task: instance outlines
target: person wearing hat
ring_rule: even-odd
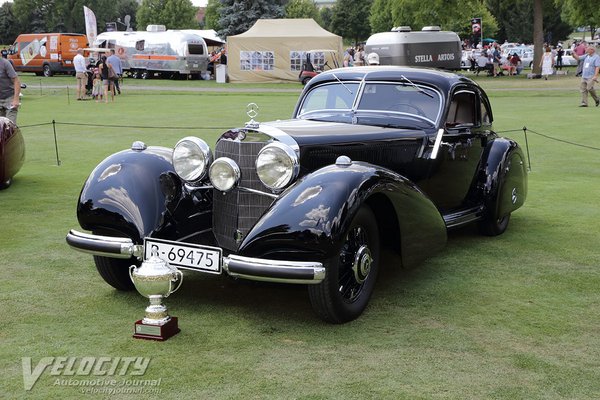
[[[595,101],[596,108],[600,105],[600,100],[593,85],[598,81],[600,69],[600,56],[596,54],[596,50],[593,45],[589,45],[586,50],[586,54],[582,56],[577,55],[577,53],[573,52],[573,56],[582,66],[580,90],[582,95],[580,107],[588,107],[588,93]]]
[[[377,53],[369,53],[367,57],[367,61],[368,65],[378,65],[380,64],[379,59],[379,57]]]

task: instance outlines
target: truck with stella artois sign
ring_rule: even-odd
[[[447,31],[441,31],[440,27],[434,26],[425,27],[420,31],[412,31],[409,26],[393,28],[391,32],[383,32],[374,34],[369,37],[365,45],[365,54],[376,53],[379,57],[380,65],[416,66],[421,67],[431,67],[449,70],[456,70],[460,69],[462,50],[460,38],[455,32]]]

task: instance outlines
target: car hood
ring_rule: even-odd
[[[324,144],[334,144],[379,141],[410,139],[421,139],[427,135],[425,131],[416,129],[404,129],[363,125],[296,119],[270,122],[262,124],[279,130],[293,138],[300,147]]]

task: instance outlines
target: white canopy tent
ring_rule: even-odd
[[[227,38],[228,62],[228,75],[231,82],[297,81],[304,59],[304,53],[309,50],[318,49],[326,49],[335,50],[342,55],[342,38],[329,32],[321,27],[312,19],[259,19],[247,32]]]

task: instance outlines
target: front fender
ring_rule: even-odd
[[[411,263],[442,248],[446,241],[446,230],[442,216],[428,197],[424,194],[409,180],[389,170],[360,162],[355,162],[348,166],[330,165],[307,175],[281,195],[247,235],[240,247],[240,254],[256,257],[299,260],[311,259],[323,261],[339,253],[345,235],[355,215],[363,204],[369,204],[377,216],[380,229],[390,227],[390,232],[384,231],[381,235],[396,235],[391,239],[401,251],[403,260]]]
[[[486,214],[495,219],[503,217],[522,206],[526,199],[528,187],[527,177],[528,173],[525,162],[525,158],[522,150],[515,141],[504,138],[498,138],[487,144],[482,157],[484,161],[482,173],[484,181],[482,185],[483,189],[483,202],[485,206]]]
[[[77,208],[77,215],[79,223],[84,230],[108,232],[112,231],[131,238],[134,242],[139,244],[145,236],[149,236],[163,225],[166,207],[165,202],[165,196],[161,190],[159,180],[161,174],[174,171],[171,161],[171,149],[160,147],[149,147],[144,150],[127,150],[116,153],[103,160],[92,172],[85,183],[81,192]]]

